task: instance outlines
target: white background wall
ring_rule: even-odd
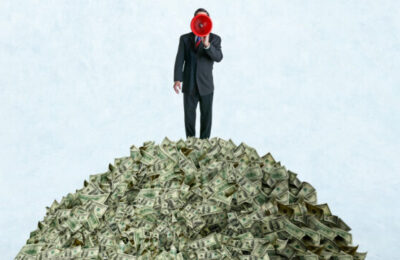
[[[397,255],[400,230],[398,199],[400,164],[399,155],[400,39],[399,1],[352,0],[316,1],[202,1],[200,5],[194,1],[32,1],[0,0],[0,13],[0,253],[2,259],[13,259],[45,215],[45,207],[80,188],[89,175],[106,171],[108,163],[117,157],[128,156],[130,144],[141,145],[149,139],[159,143],[166,136],[175,141],[185,137],[183,114],[183,96],[172,91],[173,69],[179,36],[190,31],[189,24],[195,10],[200,7],[207,8],[214,23],[213,32],[222,37],[223,61],[214,64],[215,86],[211,137],[231,138],[236,144],[243,142],[256,148],[261,156],[268,152],[289,169],[298,173],[300,180],[310,182],[317,190],[319,203],[328,203],[333,214],[340,216],[352,229],[354,244],[359,244],[359,251],[368,251],[368,259],[393,259]],[[198,113],[196,136],[199,136],[199,117]]]

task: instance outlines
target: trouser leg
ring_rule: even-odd
[[[196,94],[192,94],[194,95],[183,93],[184,99],[184,118],[185,126],[186,138],[189,136],[195,136],[195,132],[196,112],[197,104],[199,100],[199,96]]]
[[[200,96],[200,137],[201,139],[208,138],[210,137],[212,121],[212,109],[213,97],[213,93],[204,96]]]

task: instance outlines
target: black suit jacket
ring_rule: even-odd
[[[204,49],[204,45],[201,41],[196,51],[195,46],[195,34],[191,32],[180,36],[178,49],[175,62],[174,71],[174,81],[179,81],[183,82],[182,93],[193,94],[195,89],[195,82],[197,82],[200,95],[206,95],[212,93],[214,90],[213,74],[212,73],[214,61],[219,62],[222,60],[223,56],[221,48],[221,37],[216,34],[210,32],[209,41],[211,46],[207,49]]]

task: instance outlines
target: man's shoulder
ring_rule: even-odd
[[[192,32],[187,32],[189,33],[182,34],[180,37],[182,38],[186,38],[191,36]]]
[[[210,32],[210,37],[213,37],[221,39],[221,37],[217,34]]]
[[[190,32],[183,34],[179,37],[183,38],[187,38],[192,36],[193,34],[193,32]],[[210,38],[217,38],[221,39],[221,37],[217,34],[210,32]]]

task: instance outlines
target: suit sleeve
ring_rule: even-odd
[[[205,49],[204,47],[205,52],[210,56],[210,58],[216,62],[220,62],[222,60],[223,56],[221,48],[221,41],[222,41],[220,37],[216,37],[214,41],[210,42],[210,44],[209,48]]]
[[[182,37],[182,35],[179,40],[179,44],[178,49],[176,56],[174,68],[174,81],[178,81],[182,82],[183,80],[183,75],[184,57],[184,45]]]

